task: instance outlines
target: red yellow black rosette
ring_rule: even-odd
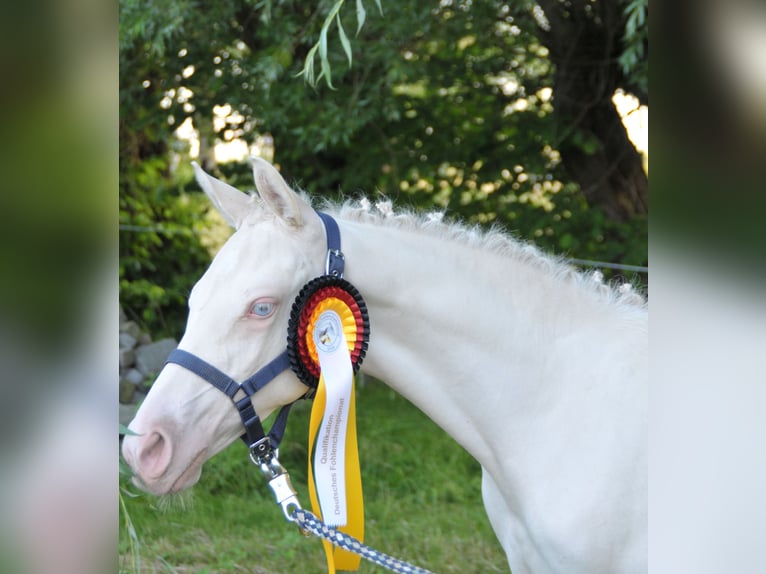
[[[358,372],[367,350],[370,332],[370,325],[366,305],[361,295],[355,287],[344,279],[326,275],[315,278],[304,286],[296,298],[292,308],[288,326],[287,349],[291,367],[301,381],[312,389],[316,389],[319,383],[320,367],[316,348],[313,337],[316,320],[322,312],[329,310],[335,311],[341,320],[343,330],[348,346],[354,372]]]
[[[353,285],[341,278],[326,275],[313,279],[302,288],[293,305],[288,325],[287,351],[292,369],[301,381],[311,389],[307,397],[316,392],[309,425],[308,484],[312,508],[315,514],[322,518],[312,461],[316,453],[317,435],[325,414],[328,384],[335,390],[338,380],[331,377],[328,382],[328,373],[322,373],[315,335],[321,347],[325,342],[322,337],[331,333],[323,333],[320,329],[327,328],[328,322],[320,320],[320,316],[335,315],[339,320],[339,325],[347,346],[353,372],[358,371],[364,358],[369,340],[370,327],[366,306],[362,297]],[[353,382],[349,393],[347,428],[344,439],[345,471],[344,479],[347,514],[345,524],[338,526],[339,530],[359,540],[364,540],[364,514],[361,476],[359,466],[356,426],[355,392]],[[361,559],[358,555],[333,546],[330,542],[323,540],[329,574],[335,574],[336,570],[352,571],[357,570]],[[323,349],[323,358],[327,359],[327,349]]]

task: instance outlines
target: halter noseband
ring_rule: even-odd
[[[284,371],[293,368],[287,349],[250,377],[240,384],[210,364],[193,354],[180,349],[174,349],[165,361],[180,365],[208,382],[225,394],[233,401],[238,411],[245,430],[241,438],[250,449],[251,457],[261,460],[270,458],[276,450],[284,434],[291,403],[282,407],[268,435],[264,431],[261,420],[252,405],[251,397]],[[344,271],[345,260],[341,248],[340,232],[336,222],[330,215],[317,211],[318,215],[324,224],[327,243],[327,254],[325,275],[341,279]],[[302,398],[313,398],[316,388],[309,389]]]

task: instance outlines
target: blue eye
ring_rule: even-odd
[[[250,307],[250,314],[258,317],[263,318],[270,316],[273,312],[275,307],[274,303],[270,301],[257,301]]]

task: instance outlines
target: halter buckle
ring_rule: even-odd
[[[251,460],[255,465],[259,466],[264,473],[268,472],[264,469],[269,465],[270,461],[278,456],[278,449],[275,449],[272,444],[269,436],[264,436],[264,437],[250,445],[249,446],[249,455]]]
[[[328,249],[327,253],[325,269],[325,274],[338,278],[342,278],[344,273],[345,259],[344,255],[340,249]]]

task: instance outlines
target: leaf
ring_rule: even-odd
[[[320,34],[318,45],[319,50],[320,61],[324,62],[327,61],[327,37],[328,27],[325,23],[322,28]]]
[[[317,78],[317,82],[324,76],[327,84],[332,90],[333,88],[331,74],[331,67],[327,55],[327,34],[328,26],[323,26],[320,36],[319,43],[319,51],[321,70],[320,76]]]
[[[364,4],[362,0],[357,0],[356,4],[357,22],[357,28],[356,35],[358,36],[365,22],[366,16],[366,10]]]
[[[120,489],[120,493],[126,497],[135,499],[136,498],[140,498],[142,495],[138,493],[132,492],[126,489],[121,487]]]
[[[383,15],[383,8],[382,10],[381,0],[375,0],[375,2],[378,8],[381,15]]]
[[[118,459],[119,467],[119,475],[128,478],[132,478],[133,474],[132,470],[121,457]]]
[[[352,64],[352,52],[349,40],[343,28],[340,17],[339,13],[336,18],[338,26],[339,35],[343,48],[348,60],[349,68],[351,68]]]
[[[314,59],[317,51],[319,47],[316,43],[309,51],[304,61],[304,66],[302,71],[298,75],[303,75],[306,82],[313,87],[315,87],[317,81],[314,77]]]
[[[315,85],[318,84],[321,79],[326,76],[326,73],[330,70],[322,69],[319,75],[317,76]],[[328,81],[328,79],[325,80],[329,86],[330,88],[334,89],[331,83],[331,77]]]
[[[126,426],[120,423],[119,426],[119,434],[131,436],[139,436],[139,433],[137,433],[133,431]]]
[[[625,33],[626,37],[631,37],[636,35],[640,33],[641,21],[641,10],[639,9],[630,14],[627,20],[625,29]]]
[[[642,7],[637,10],[636,14],[637,24],[642,27],[645,23],[645,11],[644,7]]]

